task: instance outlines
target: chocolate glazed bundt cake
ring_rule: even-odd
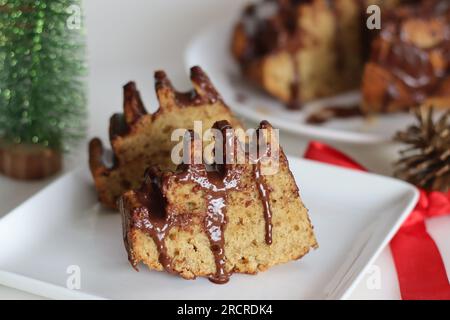
[[[318,245],[307,212],[300,198],[298,188],[289,167],[286,157],[281,149],[269,123],[262,121],[257,134],[263,138],[262,156],[252,157],[244,150],[245,160],[243,164],[237,161],[207,164],[203,161],[199,163],[192,162],[181,164],[176,171],[163,173],[154,168],[150,169],[142,186],[138,189],[126,192],[119,201],[122,216],[124,240],[130,263],[136,268],[141,261],[151,269],[177,274],[186,279],[193,279],[199,276],[207,277],[215,283],[226,283],[233,272],[255,274],[272,266],[300,258]],[[228,121],[220,121],[213,127],[224,133],[223,144],[236,149],[241,143],[224,132],[232,128]],[[198,145],[193,142],[191,133],[191,160]],[[274,159],[279,160],[277,170],[273,170]]]
[[[424,0],[418,4],[401,7],[385,16],[382,31],[373,43],[371,58],[365,68],[362,86],[364,111],[372,113],[405,110],[420,104],[432,105],[440,107],[450,108],[450,0]]]
[[[234,57],[239,64],[244,76],[284,103],[289,107],[297,109],[303,103],[311,100],[336,94],[351,89],[356,89],[360,83],[364,60],[369,44],[367,39],[371,37],[371,33],[366,27],[366,9],[369,4],[379,4],[383,10],[397,5],[399,0],[380,1],[370,0],[262,0],[247,7],[235,27],[231,42],[231,50]]]
[[[188,92],[179,92],[175,90],[164,72],[160,71],[155,73],[155,87],[160,106],[158,110],[152,114],[147,113],[134,83],[130,82],[124,88],[124,114],[113,114],[110,120],[110,129],[109,136],[113,154],[108,158],[100,139],[96,138],[89,143],[89,165],[95,184],[100,202],[107,207],[116,208],[117,198],[124,192],[140,185],[147,167],[157,165],[163,170],[173,169],[177,166],[171,161],[171,151],[176,142],[171,141],[171,134],[174,129],[181,128],[192,129],[195,121],[201,121],[204,129],[210,128],[216,121],[226,120],[235,126],[240,126],[207,76],[199,67],[192,67],[191,72],[191,79],[195,89]]]

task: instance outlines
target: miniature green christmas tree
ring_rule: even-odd
[[[30,152],[36,157],[41,153],[50,163],[55,161],[54,157],[60,157],[61,153],[67,150],[83,137],[85,130],[84,122],[86,101],[83,77],[85,73],[84,36],[81,24],[81,8],[79,0],[0,0],[0,170],[13,176],[27,178],[27,174],[14,173],[15,169],[6,169],[16,162],[18,154],[26,154]],[[30,178],[38,178],[41,174],[29,174]],[[22,168],[18,171],[27,171],[27,168]]]

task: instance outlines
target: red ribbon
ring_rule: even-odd
[[[397,271],[401,295],[404,300],[434,299],[450,300],[450,284],[442,258],[436,245],[426,229],[425,219],[450,214],[450,192],[445,193],[439,192],[426,192],[421,190],[418,202],[414,210],[391,241],[390,245]],[[310,143],[305,153],[305,158],[357,170],[367,171],[367,169],[339,151],[325,144],[315,141]]]

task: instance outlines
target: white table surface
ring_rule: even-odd
[[[190,86],[183,63],[183,52],[191,37],[210,23],[229,15],[234,15],[246,0],[84,0],[85,19],[88,41],[89,85],[89,137],[96,136],[107,139],[108,121],[111,114],[122,109],[122,85],[130,80],[136,81],[148,110],[155,110],[157,105],[153,87],[153,71],[159,69],[164,69],[169,75],[175,85],[182,89],[186,89]],[[396,274],[389,248],[386,248],[352,295],[352,299],[400,299]],[[338,148],[345,152],[374,172],[385,174],[391,174],[391,165],[395,158],[398,147],[390,145],[371,147],[333,144]],[[31,183],[14,181],[0,176],[0,185],[7,185],[7,188],[0,189],[0,217],[22,202],[54,179]],[[293,136],[282,132],[281,143],[288,154],[301,155],[308,141],[306,138]],[[0,299],[42,299],[39,297],[0,285]],[[68,162],[65,171],[70,170],[81,154],[87,152],[84,144]],[[450,249],[443,259],[450,267]],[[379,285],[373,286],[373,276],[379,276]],[[442,222],[450,225],[450,218],[443,218]],[[450,244],[450,236],[447,235],[446,241]],[[440,234],[441,239],[446,234]]]

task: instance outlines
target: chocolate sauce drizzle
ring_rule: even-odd
[[[257,187],[260,198],[263,207],[265,220],[265,240],[268,245],[272,244],[272,228],[273,230],[272,216],[273,216],[270,203],[270,194],[271,190],[266,183],[264,176],[262,173],[262,161],[263,157],[271,158],[271,152],[270,143],[265,143],[263,146],[259,143],[263,140],[260,137],[260,129],[267,129],[270,125],[267,121],[263,121],[257,131],[258,145],[258,159],[256,159],[256,163],[254,166],[254,172],[253,172]]]
[[[204,163],[198,164],[182,164],[173,176],[178,183],[194,184],[193,191],[201,191],[205,200],[206,210],[203,225],[205,233],[209,240],[211,251],[214,257],[216,272],[209,277],[210,281],[220,284],[227,283],[233,270],[226,270],[225,240],[224,235],[227,223],[227,194],[233,190],[239,190],[240,186],[241,176],[245,167],[244,165],[226,163],[226,153],[223,151],[224,163],[208,165]],[[172,212],[166,202],[162,189],[162,173],[154,169],[147,172],[145,182],[141,189],[137,191],[138,199],[141,205],[134,214],[139,216],[133,221],[135,226],[149,234],[156,244],[159,254],[159,261],[165,270],[171,273],[176,273],[172,266],[172,261],[167,252],[165,240],[172,227],[188,225],[193,219],[188,215]],[[263,207],[264,213],[266,234],[265,238],[268,245],[272,244],[272,212],[270,202],[270,189],[265,180],[262,173],[261,162],[262,156],[260,155],[253,165],[253,172],[256,185]],[[227,130],[232,128],[226,120],[215,123],[214,128],[220,130],[224,138],[223,143],[223,148],[238,148],[240,145],[236,137],[225,134]],[[128,235],[124,234],[124,239],[129,255],[130,262],[136,267],[136,263],[133,258],[128,245]],[[266,122],[262,122],[258,130],[267,128],[271,126]],[[271,151],[268,143],[264,156],[270,156]],[[192,131],[190,135],[192,148],[195,148]],[[124,226],[124,230],[129,230],[129,226]],[[132,223],[128,220],[124,219],[125,223]],[[248,153],[245,157],[249,160]],[[231,137],[235,140],[230,142]]]
[[[142,186],[136,193],[140,206],[132,213],[134,217],[128,217],[124,214],[123,220],[124,222],[124,238],[125,246],[129,255],[129,260],[135,269],[137,269],[137,263],[131,253],[126,232],[129,228],[129,224],[132,223],[134,227],[143,231],[149,235],[153,240],[157,248],[159,255],[158,260],[166,271],[173,274],[177,273],[172,266],[172,260],[167,251],[165,240],[173,226],[187,226],[191,221],[190,215],[186,214],[181,215],[175,214],[171,210],[166,204],[166,200],[163,195],[161,187],[162,174],[158,169],[152,168],[147,171],[145,180]],[[121,198],[119,205],[121,212],[125,212],[123,200]]]
[[[290,85],[290,101],[287,105],[288,109],[296,110],[301,109],[302,104],[301,101],[301,87],[300,70],[298,61],[296,56],[294,52],[290,52],[291,59],[293,66],[293,80]]]
[[[272,220],[272,212],[270,204],[270,193],[271,189],[266,184],[261,172],[261,162],[258,162],[254,167],[254,175],[259,195],[262,202],[264,213],[265,221],[265,240],[268,245],[272,244],[272,231],[273,227]]]
[[[208,278],[213,282],[220,284],[225,283],[229,280],[230,274],[226,269],[225,245],[224,234],[227,221],[226,212],[227,192],[238,187],[238,177],[226,170],[225,171],[218,166],[207,167],[204,163],[200,165],[190,165],[177,181],[185,183],[192,182],[203,192],[206,203],[207,212],[204,221],[204,227],[207,236],[210,242],[211,250],[214,257],[216,268],[216,273]]]

